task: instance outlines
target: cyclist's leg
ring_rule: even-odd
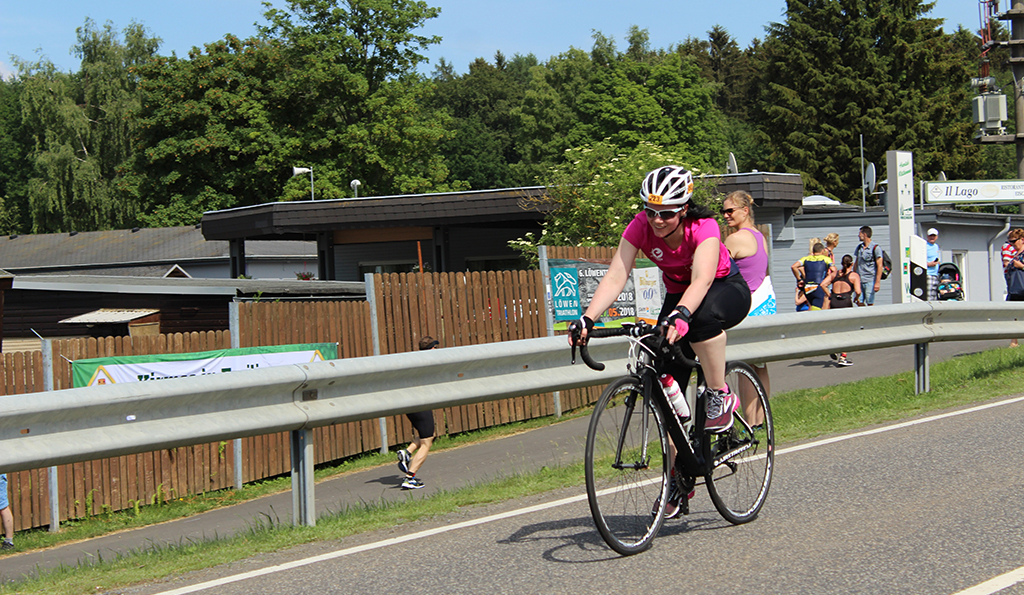
[[[763,422],[764,415],[759,401],[756,387],[744,376],[739,377],[737,390],[741,401],[741,407],[745,419],[752,425],[759,425]],[[770,383],[767,366],[767,362],[759,365],[752,365],[762,383],[766,395],[770,395]]]
[[[692,313],[689,333],[685,337],[699,358],[708,388],[721,389],[725,386],[725,353],[727,341],[725,330],[734,326],[746,318],[750,308],[750,291],[741,275],[737,272],[724,279],[716,279],[712,284],[700,307]]]

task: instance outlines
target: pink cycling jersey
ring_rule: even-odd
[[[694,252],[699,244],[710,238],[721,239],[720,229],[714,218],[683,218],[681,224],[683,231],[683,241],[677,249],[670,248],[665,241],[654,234],[645,214],[641,211],[628,225],[622,237],[632,245],[638,248],[661,269],[666,288],[671,294],[684,292],[691,279]],[[723,242],[719,245],[719,259],[715,277],[722,278],[728,276],[731,268],[730,256]]]

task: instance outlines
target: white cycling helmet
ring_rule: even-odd
[[[692,196],[694,185],[692,173],[680,166],[664,166],[648,173],[641,185],[640,195],[646,204],[671,206],[686,204]]]

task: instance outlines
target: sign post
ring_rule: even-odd
[[[889,151],[886,153],[887,173],[889,182],[886,206],[888,211],[890,236],[890,247],[888,252],[893,260],[893,272],[890,276],[894,303],[907,303],[911,301],[911,287],[910,238],[914,234],[913,153],[900,151]]]

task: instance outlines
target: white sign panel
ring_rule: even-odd
[[[636,297],[636,318],[652,324],[657,324],[663,300],[661,276],[659,268],[654,267],[649,268],[634,268],[632,272]]]
[[[887,207],[889,216],[890,246],[888,251],[893,261],[893,271],[889,278],[893,284],[893,303],[906,303],[912,300],[909,292],[910,280],[909,251],[904,248],[910,246],[909,238],[914,235],[914,190],[912,153],[899,151],[887,151],[887,173],[889,182],[887,200]]]
[[[1024,180],[992,180],[988,181],[962,181],[924,182],[924,193],[927,203],[984,203],[1003,202],[1020,203],[1024,202]]]

